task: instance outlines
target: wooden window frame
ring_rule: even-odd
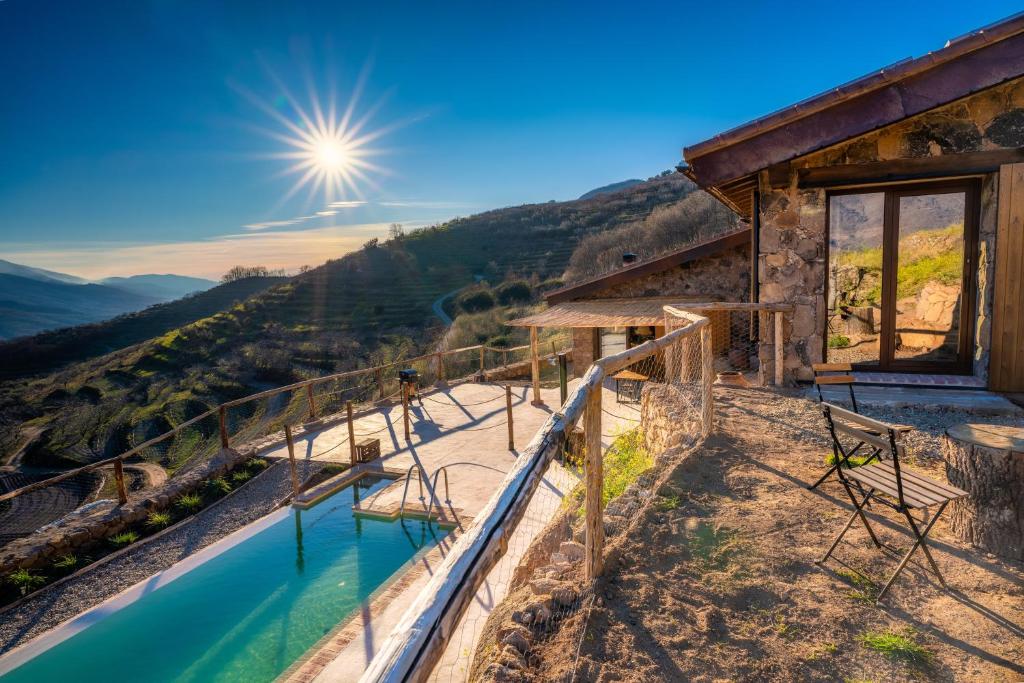
[[[980,212],[980,178],[970,177],[924,182],[869,185],[831,189],[825,193],[825,268],[826,306],[828,301],[831,231],[831,197],[858,194],[884,193],[883,221],[882,326],[880,333],[879,359],[877,364],[854,364],[854,370],[914,374],[941,374],[972,375],[977,311],[977,273]],[[946,194],[964,192],[964,260],[962,276],[962,300],[960,310],[958,356],[955,362],[921,361],[895,358],[896,309],[895,305],[899,239],[899,201],[900,197],[927,194]],[[828,359],[828,315],[822,335],[822,358]]]

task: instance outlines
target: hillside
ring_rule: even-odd
[[[8,339],[36,333],[44,330],[83,324],[111,318],[126,312],[139,310],[158,302],[155,298],[96,284],[70,284],[48,279],[37,279],[7,274],[0,274],[0,339]]]
[[[602,194],[607,194],[624,190],[645,182],[638,179],[628,179],[630,180],[620,181],[596,188],[580,195],[579,199],[589,199]]]
[[[461,218],[381,243],[374,239],[362,249],[297,276],[237,304],[128,347],[71,365],[50,375],[0,384],[0,454],[8,454],[23,442],[25,426],[40,434],[25,452],[26,466],[62,467],[113,455],[219,402],[303,378],[366,365],[369,361],[411,355],[432,345],[441,334],[440,322],[432,315],[431,304],[439,295],[470,283],[477,273],[496,283],[515,273],[540,281],[560,277],[579,241],[587,236],[643,219],[657,207],[676,202],[693,188],[687,179],[672,173],[621,191],[583,200],[510,207]],[[89,338],[94,351],[114,347],[132,338],[113,335],[114,326]],[[259,420],[268,416],[253,415],[239,419]]]
[[[172,301],[195,293],[204,291],[216,286],[217,282],[207,279],[169,274],[144,274],[125,277],[109,277],[99,281],[99,284],[113,287],[145,296],[149,296],[162,301]]]
[[[49,270],[27,266],[0,259],[0,274],[14,275],[31,279],[61,282],[69,284],[88,284],[88,281],[83,278],[67,274]]]
[[[217,286],[207,291],[167,303],[154,305],[142,311],[127,314],[102,322],[62,329],[0,343],[0,357],[5,360],[0,369],[0,379],[12,379],[56,370],[69,364],[102,355],[161,335],[196,320],[210,316],[278,283],[284,278],[249,278]]]

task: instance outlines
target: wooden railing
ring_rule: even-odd
[[[376,375],[378,401],[385,399],[383,374],[386,370],[419,362],[433,361],[437,364],[439,381],[446,381],[445,358],[460,354],[475,354],[478,360],[476,372],[485,371],[485,351],[509,353],[529,349],[528,345],[506,349],[481,345],[475,345],[454,349],[442,350],[385,364],[312,378],[238,398],[226,401],[118,455],[77,468],[5,493],[0,494],[0,503],[68,480],[80,474],[113,465],[119,502],[127,502],[127,491],[122,468],[126,460],[173,437],[188,428],[205,419],[217,415],[221,448],[230,448],[231,436],[229,428],[229,410],[251,402],[264,400],[284,393],[305,390],[309,406],[308,418],[311,422],[319,417],[313,389],[316,385],[369,375]]]
[[[684,342],[699,344],[700,363],[701,431],[705,437],[712,427],[713,401],[711,391],[713,379],[709,322],[706,317],[673,308],[665,312],[683,325],[659,338],[597,361],[589,368],[558,411],[550,416],[515,462],[495,494],[475,518],[471,527],[457,540],[447,557],[375,655],[360,681],[374,683],[427,680],[460,617],[486,575],[507,549],[508,541],[522,517],[548,466],[577,422],[583,417],[586,446],[585,471],[586,548],[585,568],[588,579],[602,573],[604,540],[602,503],[603,473],[601,437],[601,399],[604,380],[619,370]]]

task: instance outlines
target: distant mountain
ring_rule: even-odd
[[[219,285],[206,291],[173,301],[151,306],[141,311],[125,314],[109,320],[46,332],[33,336],[0,342],[0,381],[59,369],[71,363],[91,359],[165,334],[174,329],[230,308],[236,304],[287,280],[279,277],[253,277]]]
[[[46,277],[32,278],[0,273],[0,339],[10,338],[33,334],[45,330],[104,320],[131,311],[137,311],[160,301],[156,298],[144,296],[108,286],[93,284],[69,284]]]
[[[199,278],[168,274],[146,274],[126,277],[111,277],[98,281],[99,283],[143,296],[151,297],[163,301],[172,301],[194,293],[208,290],[217,285],[215,281]]]
[[[578,198],[581,200],[589,199],[604,194],[612,193],[627,189],[645,182],[639,179],[631,179],[614,183],[594,189],[585,193]]]
[[[12,275],[42,281],[49,281],[80,285],[89,283],[86,279],[64,273],[26,266],[0,259],[0,274]]]

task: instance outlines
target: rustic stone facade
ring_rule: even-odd
[[[766,171],[760,177],[761,204],[758,276],[761,302],[794,304],[795,310],[785,318],[785,379],[811,380],[810,364],[822,361],[827,311],[825,298],[827,259],[826,190],[797,188],[797,169],[814,168],[1024,147],[1024,77],[790,162],[791,178],[788,187],[771,187]],[[975,331],[974,372],[981,377],[987,376],[995,244],[997,180],[995,173],[984,177],[981,190],[981,219],[979,224],[978,289]],[[764,344],[761,353],[763,362],[769,360],[770,348]]]
[[[580,298],[593,299],[670,296],[677,295],[690,300],[735,302],[748,300],[750,287],[750,249],[745,247],[736,247],[723,252],[683,264],[662,272],[645,276],[609,287]]]

